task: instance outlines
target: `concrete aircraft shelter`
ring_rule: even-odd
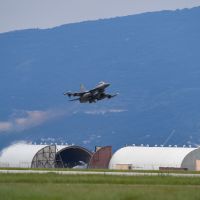
[[[45,146],[46,145],[32,145],[24,143],[16,143],[4,149],[0,152],[0,167],[23,167],[27,168],[31,167],[31,163],[34,156],[39,150]]]
[[[4,167],[39,168],[108,168],[108,164],[110,160],[111,156],[111,151],[112,151],[110,146],[101,148],[94,152],[92,152],[85,148],[80,146],[70,145],[39,145],[23,143],[16,143],[4,149],[0,152],[0,167]]]
[[[125,169],[148,170],[158,170],[161,168],[170,168],[179,169],[184,168],[188,170],[200,170],[200,148],[173,147],[155,147],[133,146],[128,146],[123,148],[122,148],[115,152],[110,161],[109,165],[109,169]]]
[[[45,151],[48,149],[44,147],[48,147],[49,145],[42,144],[38,145],[33,144],[29,143],[21,142],[12,145],[4,149],[0,152],[0,167],[13,167],[28,168],[32,167],[32,163],[37,156],[37,158],[39,162],[39,157],[38,157],[43,150]],[[56,151],[66,147],[66,145],[56,145]],[[44,153],[43,157],[51,156],[49,152],[46,152],[46,156]],[[40,160],[40,167],[42,167],[41,162]]]
[[[105,168],[113,169],[146,170],[157,170],[164,168],[192,170],[200,171],[200,148],[172,147],[160,147],[130,146],[124,147],[118,150],[112,155],[112,146],[99,147],[93,152],[92,152],[85,148],[80,146],[70,145],[41,145],[29,144],[25,143],[20,143],[14,144],[4,149],[0,153],[0,167],[42,168],[92,168],[107,169]]]
[[[44,168],[57,168],[55,167],[62,168],[72,168],[80,164],[81,164],[80,161],[86,164],[86,166],[87,166],[89,162],[92,155],[92,152],[84,148],[79,146],[69,145],[38,145],[23,143],[18,143],[13,145],[12,145],[7,148],[3,149],[1,153],[0,154],[0,167],[11,167]]]

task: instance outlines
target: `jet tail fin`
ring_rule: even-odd
[[[86,90],[83,84],[81,84],[80,87],[80,92],[85,92]]]

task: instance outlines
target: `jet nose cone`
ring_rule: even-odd
[[[111,85],[109,83],[105,83],[106,88],[107,87]]]

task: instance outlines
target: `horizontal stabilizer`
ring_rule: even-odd
[[[76,101],[81,99],[79,98],[75,99],[71,99],[68,101]]]
[[[107,98],[109,98],[109,99],[114,97],[118,95],[120,93],[118,93],[111,95],[112,94],[107,94]]]

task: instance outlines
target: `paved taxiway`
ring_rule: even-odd
[[[179,173],[162,173],[164,172],[159,173],[155,172],[156,173],[142,172],[112,172],[104,171],[106,172],[88,171],[66,171],[48,170],[0,170],[0,173],[4,173],[8,174],[16,173],[20,174],[24,173],[29,174],[41,174],[52,173],[64,175],[108,175],[125,176],[167,176],[184,177],[200,177],[200,174]]]

